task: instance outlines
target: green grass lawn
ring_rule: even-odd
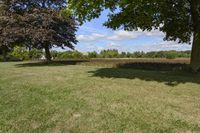
[[[3,133],[49,133],[72,132],[79,133],[92,132],[96,133],[101,132],[125,132],[130,133],[135,132],[160,133],[173,132],[177,133],[188,132],[200,132],[200,74],[193,74],[186,72],[151,71],[117,68],[110,68],[95,66],[71,65],[18,65],[22,62],[17,63],[0,63],[0,132]]]

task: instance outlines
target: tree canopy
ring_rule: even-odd
[[[25,44],[30,45],[35,48],[42,49],[44,48],[46,52],[46,57],[49,61],[51,59],[49,50],[50,49],[55,46],[58,47],[64,48],[65,47],[74,48],[74,44],[78,43],[77,42],[75,34],[77,28],[74,19],[71,17],[64,18],[66,17],[62,15],[62,12],[50,9],[34,9],[32,10],[24,13],[22,17],[20,22],[23,27],[21,30],[22,35],[25,36],[25,40],[23,40]]]
[[[1,45],[7,46],[8,43],[11,47],[13,43],[19,43],[23,44],[28,47],[31,47],[39,49],[45,49],[46,53],[46,58],[50,61],[51,57],[49,49],[55,46],[63,48],[65,47],[74,48],[74,46],[77,42],[75,34],[77,28],[75,20],[70,13],[63,8],[67,5],[65,0],[8,0],[7,2],[3,1],[2,2],[1,10],[4,11],[0,15],[3,21],[1,21],[0,26]]]
[[[0,0],[0,48],[2,53],[4,57],[4,60],[6,60],[6,52],[8,52],[13,43],[17,41],[19,36],[17,35],[19,34],[13,34],[16,30],[17,19],[17,15],[12,13],[12,11],[10,11],[11,3],[11,1],[9,0]]]
[[[131,0],[133,1],[125,0],[100,0],[96,1],[86,0],[69,0],[69,8],[73,9],[74,13],[77,17],[80,23],[82,23],[88,20],[92,20],[94,18],[98,18],[103,10],[107,9],[111,12],[108,16],[108,20],[104,24],[104,25],[115,30],[119,28],[123,28],[125,30],[131,31],[140,29],[150,31],[154,29],[158,29],[166,34],[164,40],[170,40],[177,41],[180,43],[191,43],[193,37],[193,45],[191,61],[191,65],[194,71],[197,71],[200,67],[200,0]]]

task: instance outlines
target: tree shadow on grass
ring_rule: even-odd
[[[88,60],[65,60],[61,61],[54,61],[48,62],[42,61],[30,62],[26,63],[16,64],[17,67],[38,67],[53,66],[59,66],[72,65],[76,65],[81,63],[88,62]]]
[[[193,83],[200,84],[200,73],[196,73],[196,74],[184,71],[166,71],[156,70],[158,71],[152,70],[140,70],[136,69],[120,68],[100,68],[102,69],[98,69],[95,71],[91,71],[88,73],[92,73],[92,77],[111,78],[131,79],[138,79],[146,81],[156,81],[160,83],[163,83],[169,86],[176,86],[180,84],[189,83]]]

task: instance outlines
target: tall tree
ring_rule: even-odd
[[[77,28],[76,24],[73,18],[69,16],[66,17],[63,13],[63,11],[59,11],[48,9],[34,9],[24,13],[21,17],[20,25],[24,26],[21,30],[22,36],[25,38],[23,42],[29,46],[40,49],[45,49],[45,52],[46,58],[49,62],[51,60],[50,49],[55,46],[63,48],[68,47],[72,49],[75,47],[73,45],[77,43],[75,32],[76,32]]]
[[[170,40],[177,41],[180,43],[192,43],[191,66],[194,71],[200,70],[200,0],[131,0],[133,1],[125,0],[100,0],[96,1],[86,0],[69,0],[69,8],[73,9],[76,15],[78,20],[82,23],[88,20],[99,17],[101,13],[104,9],[110,9],[110,13],[108,17],[108,21],[103,24],[110,28],[114,29],[123,28],[126,30],[131,31],[141,29],[150,31],[154,29],[158,29],[166,34],[164,40]]]
[[[66,0],[2,0],[1,2],[0,10],[5,12],[0,12],[0,19],[4,20],[0,22],[0,40],[2,48],[9,46],[13,43],[22,43],[28,47],[32,47],[40,49],[45,49],[46,60],[51,61],[50,49],[55,46],[63,48],[68,47],[73,49],[74,47],[73,45],[77,43],[75,33],[77,29],[76,23],[74,19],[68,11],[61,8],[66,7]]]
[[[3,40],[4,36],[3,35],[3,26],[4,28],[7,24],[9,19],[7,13],[8,15],[7,9],[8,11],[8,3],[9,3],[8,1],[0,0],[0,48],[3,56],[4,62],[6,59],[6,55],[7,47]]]
[[[13,46],[11,45],[20,39],[18,35],[14,33],[19,29],[17,26],[17,22],[18,18],[17,14],[14,13],[10,10],[12,1],[10,0],[0,0],[0,48],[2,52],[4,59],[5,62],[6,58],[6,54],[8,50]]]

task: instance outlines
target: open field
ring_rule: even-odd
[[[66,63],[54,63],[52,64],[21,62],[0,63],[0,133],[10,133],[48,133],[71,132],[77,133],[86,132],[138,132],[157,133],[162,132],[167,133],[176,132],[174,133],[191,132],[200,132],[200,73],[196,74],[180,71],[164,71],[128,69],[124,68],[112,67],[106,64],[101,66],[102,62],[92,66],[91,63],[80,61],[73,61]],[[186,64],[183,61],[177,63]]]

